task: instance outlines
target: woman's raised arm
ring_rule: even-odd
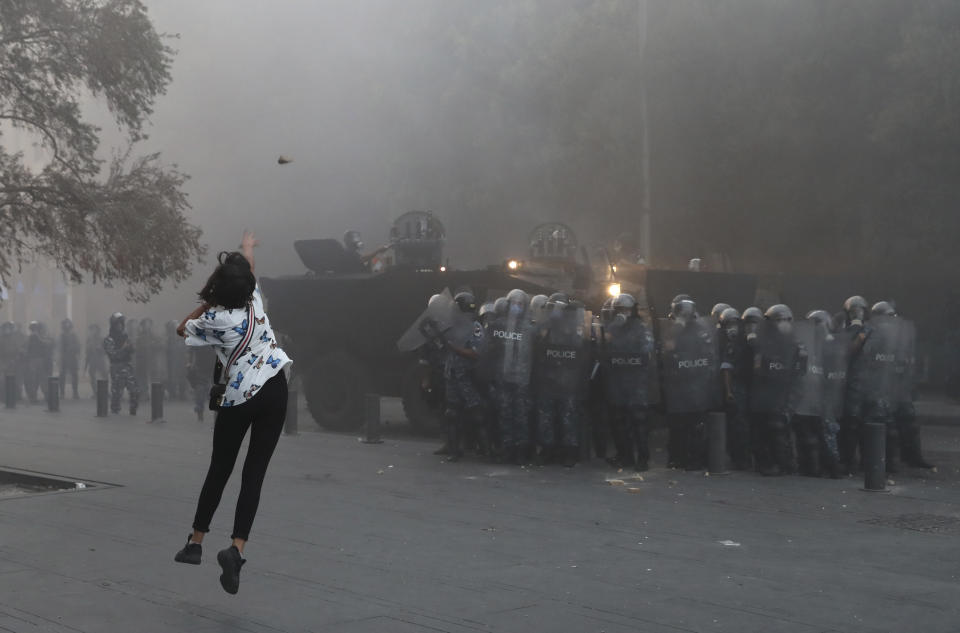
[[[243,235],[241,242],[241,252],[250,264],[252,273],[254,270],[254,258],[253,251],[256,246],[258,246],[258,241],[252,232],[245,229]]]

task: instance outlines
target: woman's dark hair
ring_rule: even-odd
[[[218,265],[207,281],[204,287],[198,294],[203,301],[211,305],[220,306],[229,309],[245,308],[250,300],[256,285],[256,280],[249,263],[241,253],[224,251],[218,254]]]

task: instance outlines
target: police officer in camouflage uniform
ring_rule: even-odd
[[[923,458],[921,449],[920,430],[916,420],[916,415],[913,399],[914,394],[915,350],[913,346],[916,342],[911,340],[909,345],[903,347],[898,359],[898,388],[893,403],[893,421],[896,426],[900,443],[900,457],[908,466],[929,469],[935,466]],[[872,305],[871,316],[900,317],[891,302],[882,301]]]
[[[483,401],[477,387],[474,371],[484,347],[484,331],[476,316],[477,301],[471,292],[460,292],[453,298],[459,312],[454,315],[452,324],[443,336],[445,352],[444,369],[445,395],[445,407],[444,416],[447,429],[447,446],[449,453],[449,461],[457,462],[463,455],[463,441],[468,425],[472,436],[476,437],[482,453],[489,453],[483,409]]]
[[[603,352],[605,331],[614,317],[612,305],[614,297],[610,296],[605,299],[599,314],[593,317],[591,325],[590,339],[593,364],[589,377],[587,392],[586,408],[590,427],[590,438],[593,444],[593,452],[599,459],[607,459],[607,450],[608,438],[613,435],[610,423],[608,407],[605,399],[601,358]],[[607,461],[616,461],[615,457]]]
[[[848,298],[843,305],[843,330],[841,334],[849,345],[849,362],[844,403],[844,414],[841,420],[838,435],[838,448],[841,461],[848,475],[857,472],[859,465],[857,454],[861,439],[860,436],[864,419],[865,397],[865,386],[867,367],[866,360],[862,352],[865,342],[872,332],[867,321],[869,317],[867,301],[861,296],[857,295]]]
[[[110,327],[108,336],[103,340],[104,349],[110,364],[111,402],[111,411],[115,414],[120,413],[121,401],[124,389],[128,390],[129,398],[129,411],[132,416],[136,414],[139,397],[139,390],[132,363],[134,356],[134,347],[125,330],[125,319],[122,313],[117,312],[110,316]]]
[[[536,348],[536,373],[538,385],[537,412],[537,440],[540,447],[540,462],[547,463],[558,459],[567,468],[575,465],[579,455],[580,421],[580,410],[588,363],[588,339],[584,324],[585,314],[582,304],[578,302],[564,302],[567,296],[554,295],[546,305],[546,317],[539,330]]]
[[[747,397],[749,402],[752,388],[753,366],[754,361],[753,348],[764,320],[763,310],[755,306],[750,306],[741,313],[740,321],[743,338],[748,349],[742,351],[740,374],[747,386]],[[748,406],[748,419],[750,431],[750,439],[751,455],[755,470],[759,471],[760,465],[764,461],[763,450],[764,445],[763,436],[764,423],[762,417],[755,414]]]
[[[652,333],[638,313],[638,304],[633,296],[623,293],[612,299],[610,319],[604,330],[600,354],[603,391],[617,452],[614,465],[644,471],[648,470],[650,457],[648,440],[649,430],[647,414],[648,404],[648,373],[653,360],[655,345]]]
[[[820,474],[825,472],[832,478],[837,479],[841,477],[841,463],[837,438],[840,428],[838,419],[842,411],[843,393],[845,389],[846,375],[848,367],[845,345],[837,339],[833,329],[833,320],[830,314],[822,309],[809,312],[806,318],[814,323],[824,332],[823,367],[825,382],[823,413],[820,423],[818,442]]]
[[[720,346],[720,365],[724,395],[727,432],[727,448],[734,470],[750,470],[752,462],[751,447],[751,432],[749,412],[749,388],[752,369],[752,354],[746,338],[746,333],[741,326],[740,312],[731,307],[724,308],[718,318],[718,327]]]
[[[751,408],[759,417],[761,423],[760,438],[764,445],[759,454],[764,458],[759,467],[762,475],[781,475],[795,473],[794,446],[791,424],[799,377],[806,372],[806,350],[798,344],[793,334],[793,312],[782,303],[769,307],[764,316],[766,321],[753,345],[754,357],[751,399]]]
[[[515,289],[507,294],[507,312],[495,325],[489,342],[497,359],[495,371],[495,390],[497,399],[499,434],[503,449],[503,460],[509,463],[522,464],[530,460],[530,419],[532,407],[531,390],[531,380],[533,356],[533,340],[536,326],[531,320],[528,313],[529,297],[523,290]]]

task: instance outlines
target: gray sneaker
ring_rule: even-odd
[[[201,564],[202,550],[201,544],[197,543],[193,543],[190,541],[192,534],[188,536],[186,545],[175,555],[175,562],[197,565]]]
[[[227,593],[236,594],[239,588],[239,577],[240,571],[246,560],[242,558],[240,552],[235,546],[231,546],[218,552],[217,559],[223,571],[220,577],[220,581],[222,586]]]

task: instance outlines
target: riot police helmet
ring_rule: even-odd
[[[478,312],[478,316],[480,319],[491,318],[495,313],[495,304],[492,302],[486,302],[480,306]]]
[[[502,316],[507,314],[509,305],[508,301],[506,297],[498,297],[494,302],[494,311],[496,315]]]
[[[29,322],[28,326],[28,330],[32,332],[39,332],[40,330],[40,325],[39,321],[35,320]]]
[[[740,318],[744,323],[758,323],[763,320],[764,316],[763,312],[758,307],[752,306],[745,309]]]
[[[441,294],[433,294],[428,301],[428,307],[432,306],[437,302],[441,300],[442,296]]]
[[[881,301],[876,303],[872,306],[870,311],[872,316],[896,316],[896,311],[893,305],[887,301]]]
[[[784,304],[776,304],[772,306],[765,312],[764,317],[769,320],[774,322],[787,321],[793,321],[793,314],[791,309]]]
[[[508,308],[513,311],[525,312],[529,305],[529,295],[521,289],[512,289],[507,295]]]
[[[533,296],[530,300],[529,308],[534,315],[538,315],[549,305],[549,300],[547,296],[542,294],[538,294]]]
[[[625,293],[621,293],[612,299],[611,308],[615,314],[619,314],[632,315],[636,314],[637,308],[637,301],[632,295]]]
[[[109,321],[110,329],[113,330],[118,328],[122,329],[125,324],[125,316],[120,312],[115,312],[110,316]]]
[[[549,302],[554,303],[569,304],[570,300],[569,296],[565,293],[561,292],[555,292],[549,296]]]
[[[695,320],[697,316],[695,303],[691,300],[687,299],[683,299],[676,303],[674,308],[672,311],[672,318],[681,322],[689,322]]]
[[[711,317],[719,322],[721,315],[728,309],[732,307],[729,304],[720,302],[714,305],[711,311]]]
[[[817,309],[809,312],[805,318],[819,325],[823,325],[830,329],[832,328],[833,322],[833,317],[825,310]]]
[[[472,293],[464,291],[465,292],[459,292],[454,298],[454,302],[462,312],[469,313],[474,313],[477,308],[477,301]]]
[[[849,323],[861,322],[869,318],[869,306],[865,298],[859,295],[855,295],[848,298],[843,305],[843,309]]]
[[[68,331],[73,329],[73,324],[72,319],[66,318],[61,321],[61,329],[64,331]]]
[[[692,297],[687,294],[677,294],[672,300],[670,304],[670,316],[674,315],[676,311],[678,304],[682,301],[693,301]]]
[[[718,323],[722,326],[728,326],[736,324],[740,322],[740,313],[734,308],[728,307],[719,314]]]

